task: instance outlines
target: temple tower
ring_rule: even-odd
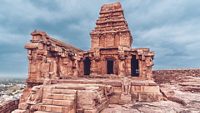
[[[132,38],[131,33],[128,28],[128,25],[125,19],[121,4],[118,2],[116,3],[110,4],[106,4],[102,6],[100,11],[100,15],[97,21],[96,22],[96,26],[94,30],[90,33],[91,37],[91,50],[97,49],[108,48],[130,48],[132,43]]]

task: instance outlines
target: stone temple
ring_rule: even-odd
[[[13,113],[84,113],[99,113],[110,104],[124,104],[133,103],[137,101],[158,101],[164,98],[160,92],[159,87],[152,79],[152,71],[154,52],[147,48],[130,48],[133,42],[133,38],[126,22],[121,4],[119,2],[115,3],[102,5],[99,17],[96,22],[96,27],[90,32],[91,40],[91,48],[87,51],[82,50],[53,38],[46,33],[41,31],[35,31],[31,33],[32,37],[31,41],[24,46],[28,51],[28,57],[29,63],[27,85],[20,99],[20,103],[17,110],[13,111]]]

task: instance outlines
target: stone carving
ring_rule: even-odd
[[[42,95],[43,91],[41,87],[39,86],[34,86],[32,89],[30,94],[27,100],[27,103],[31,105],[33,105],[41,102],[42,101],[41,98],[42,100]]]
[[[146,66],[149,67],[153,66],[154,65],[153,61],[151,57],[147,57],[145,63],[146,61]]]
[[[125,61],[123,60],[121,60],[119,65],[119,69],[120,73],[118,74],[121,76],[125,76]]]
[[[78,60],[75,60],[74,63],[74,72],[73,76],[77,77],[79,73],[79,67]]]
[[[123,77],[122,82],[122,94],[126,95],[130,95],[131,87],[131,79],[130,81],[128,77]]]

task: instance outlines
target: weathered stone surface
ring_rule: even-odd
[[[12,113],[28,113],[28,111],[26,110],[14,110],[16,111],[12,111]],[[6,112],[1,112],[4,113]]]
[[[19,105],[19,100],[15,100],[6,102],[0,104],[0,113],[10,113],[14,110],[17,109],[18,103]]]

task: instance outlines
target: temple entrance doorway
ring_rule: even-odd
[[[87,57],[86,57],[83,62],[84,62],[84,75],[90,75],[90,71],[91,63],[90,59]]]
[[[107,59],[107,74],[114,74],[114,60],[112,59]]]
[[[131,76],[136,77],[140,76],[139,75],[139,63],[137,59],[136,60],[136,55],[133,55],[131,61]]]

